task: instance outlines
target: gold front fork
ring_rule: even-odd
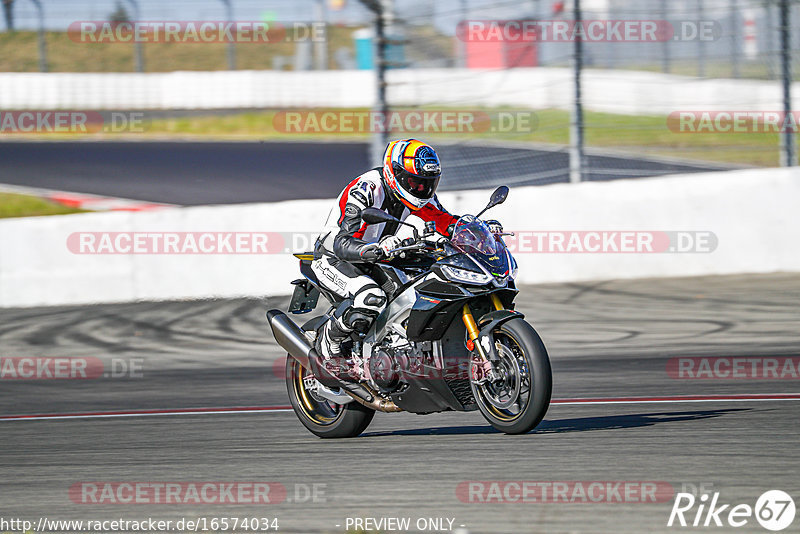
[[[479,341],[480,331],[468,304],[464,304],[463,309],[462,317],[468,333],[468,337],[473,344],[480,357],[483,362],[488,362],[488,358],[484,348]],[[495,295],[491,295],[493,304],[497,309],[502,309],[502,305],[499,300]]]
[[[479,339],[480,335],[479,328],[468,304],[464,304],[462,312],[463,320],[467,330],[469,340],[467,349],[476,351],[480,357],[482,370],[480,373],[481,377],[481,383],[487,379],[491,381],[495,380],[496,374],[487,354],[485,349],[481,344]],[[503,309],[502,304],[497,296],[493,294],[489,296],[493,305],[498,311]],[[475,380],[475,370],[471,369],[471,376]],[[473,361],[472,366],[477,365]]]
[[[466,327],[468,333],[469,339],[474,342],[478,340],[479,334],[479,329],[470,308],[468,304],[465,303],[463,307],[463,321]],[[490,294],[490,299],[492,304],[497,311],[500,311],[504,309],[503,305],[499,298],[496,294]],[[479,353],[485,358],[485,354],[484,356],[483,351],[479,346]]]
[[[468,333],[469,339],[473,341],[473,342],[477,340],[479,336],[479,329],[477,324],[473,316],[470,308],[468,304],[464,304],[463,309],[463,321],[466,327]]]

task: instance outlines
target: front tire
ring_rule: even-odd
[[[500,365],[496,365],[504,380],[498,384],[472,384],[472,391],[481,412],[488,422],[496,429],[507,434],[521,434],[529,432],[537,426],[544,417],[549,407],[552,389],[552,373],[547,351],[541,339],[533,327],[522,319],[512,319],[498,327],[494,332],[496,345],[501,358]]]
[[[304,368],[291,356],[287,356],[286,369],[286,381],[289,398],[295,413],[302,424],[311,432],[321,438],[347,438],[359,436],[367,428],[376,412],[354,401],[344,405],[334,403],[324,399],[317,398],[305,388],[303,379],[311,374]]]

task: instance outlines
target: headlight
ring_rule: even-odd
[[[511,268],[510,277],[511,280],[515,280],[517,278],[518,270],[518,265],[516,261],[511,254],[507,252]]]
[[[491,276],[487,274],[459,268],[448,265],[442,265],[441,269],[449,279],[475,285],[483,285],[491,282],[492,278]]]

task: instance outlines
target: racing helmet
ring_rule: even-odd
[[[391,142],[387,146],[383,161],[383,171],[385,180],[395,196],[407,207],[413,211],[421,209],[434,197],[441,175],[441,167],[439,157],[431,146],[414,139],[404,139]]]

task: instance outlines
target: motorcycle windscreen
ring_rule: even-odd
[[[510,272],[509,256],[506,252],[506,247],[502,239],[495,235],[484,222],[471,215],[465,215],[458,220],[454,229],[451,243],[459,250],[483,265],[493,275],[500,278],[508,276]]]

